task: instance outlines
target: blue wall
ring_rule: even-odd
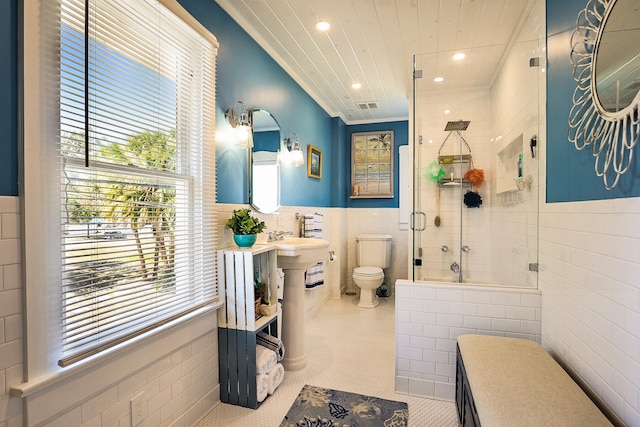
[[[2,138],[0,138],[0,195],[11,196],[18,196],[18,82],[17,78],[18,50],[17,26],[18,18],[18,0],[5,0],[0,2],[0,56],[2,60],[0,64],[0,129],[2,129]]]
[[[547,79],[547,202],[559,202],[606,199],[640,196],[640,172],[635,161],[631,169],[621,177],[618,186],[612,190],[606,190],[602,178],[595,175],[594,168],[595,161],[590,148],[580,152],[568,140],[568,120],[572,102],[573,93],[576,83],[572,76],[573,68],[570,58],[570,39],[575,25],[578,12],[586,6],[588,0],[547,0],[546,5],[547,33],[547,54],[548,58]],[[637,152],[634,161],[638,158]]]
[[[399,145],[408,145],[408,121],[397,121],[395,122],[388,122],[371,124],[353,125],[347,126],[347,137],[345,145],[346,152],[343,167],[347,174],[345,191],[347,201],[346,206],[350,208],[372,208],[376,207],[389,208],[399,208],[399,160],[398,149]],[[394,198],[382,199],[350,199],[351,190],[351,137],[353,133],[361,132],[382,131],[388,131],[390,130],[394,132],[394,147],[393,151],[394,173]]]

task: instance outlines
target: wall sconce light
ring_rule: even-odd
[[[302,150],[296,133],[293,133],[283,141],[283,147],[280,151],[279,161],[286,163],[292,163],[296,168],[304,164],[304,154]]]
[[[251,113],[241,101],[237,101],[234,106],[228,109],[225,114],[225,117],[228,123],[235,131],[237,140],[242,148],[249,148],[253,147],[253,142],[251,124]]]
[[[292,161],[292,156],[290,152],[290,146],[289,149],[286,145],[286,141],[289,139],[288,138],[281,140],[280,147],[277,154],[277,161],[281,166],[285,166],[289,165]]]

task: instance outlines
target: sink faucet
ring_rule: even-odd
[[[293,232],[289,231],[290,232],[280,231],[273,231],[267,233],[268,239],[267,237],[267,242],[274,242],[279,240],[283,240],[285,235],[293,235]]]

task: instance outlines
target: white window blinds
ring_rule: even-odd
[[[59,169],[60,243],[61,349],[60,366],[66,366],[200,308],[217,298],[215,262],[215,168],[214,149],[215,64],[216,46],[154,0],[62,0],[57,7],[48,1],[42,3],[49,16],[60,16],[59,20],[49,20],[49,40],[59,40],[59,50],[53,59],[49,50],[47,76],[58,76],[57,82],[47,80],[59,114],[59,135],[52,135],[50,143],[58,144],[59,156],[56,160]]]

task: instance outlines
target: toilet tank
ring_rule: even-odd
[[[385,268],[390,267],[391,255],[391,248],[392,236],[388,234],[363,234],[356,237],[357,246],[356,250],[357,266],[367,266]]]

